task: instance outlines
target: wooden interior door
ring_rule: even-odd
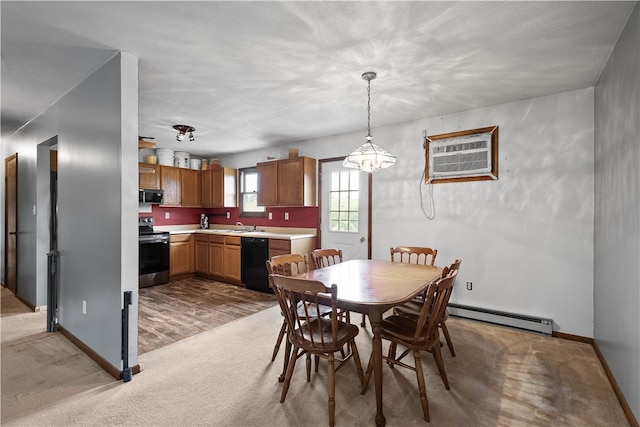
[[[18,159],[17,153],[5,159],[5,261],[5,275],[6,285],[15,295],[17,291],[17,165]]]

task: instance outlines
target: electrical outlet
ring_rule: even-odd
[[[466,282],[466,289],[470,291],[472,290],[473,284],[472,282]]]
[[[271,220],[272,220],[272,212],[269,212],[268,215],[268,219]]]
[[[170,214],[169,212],[165,212],[165,219],[170,219]]]
[[[86,300],[83,300],[82,303],[82,314],[85,314],[86,316],[87,311],[87,307]]]
[[[226,214],[226,218],[229,219],[230,217],[230,212],[227,212]]]
[[[284,217],[285,220],[289,220],[289,213],[287,212],[285,212]]]

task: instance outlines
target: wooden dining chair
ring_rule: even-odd
[[[394,308],[394,314],[404,315],[412,317],[418,317],[424,303],[424,295],[421,295],[408,302]],[[450,335],[446,323],[449,316],[448,308],[445,311],[438,325],[442,331],[451,354],[454,358],[456,356]],[[457,259],[449,266],[444,266],[441,277],[445,277],[453,272],[459,270],[461,263],[461,259]]]
[[[318,269],[344,262],[343,261],[343,255],[341,250],[332,248],[327,248],[325,249],[316,249],[312,251],[311,256],[315,269]],[[342,311],[339,312],[344,318],[348,322],[350,322],[350,312],[346,310]]]
[[[335,425],[335,372],[343,366],[352,358],[360,381],[360,387],[364,387],[364,376],[355,338],[359,332],[359,328],[349,323],[340,321],[337,306],[337,297],[338,289],[335,284],[327,289],[322,282],[278,275],[270,275],[270,283],[276,294],[287,323],[287,329],[288,339],[293,345],[292,357],[288,366],[282,390],[280,402],[284,402],[296,364],[296,360],[303,355],[307,354],[307,382],[311,381],[309,375],[310,354],[328,361],[328,401],[329,421],[330,427]],[[328,305],[331,309],[330,315],[325,317],[319,316],[314,317],[312,311],[318,312]],[[341,353],[345,345],[349,350],[347,354],[341,357],[336,357],[336,353]],[[302,312],[299,307],[305,308]]]
[[[330,248],[325,249],[316,249],[312,251],[311,256],[314,266],[317,269],[344,262],[343,261],[343,255],[341,250]]]
[[[308,256],[299,254],[288,254],[284,255],[274,256],[271,259],[266,261],[266,267],[269,274],[277,274],[285,276],[294,276],[309,271]],[[287,323],[283,316],[283,321],[273,350],[271,362],[275,360],[282,342],[287,331]],[[291,351],[291,344],[287,341],[283,365],[283,370],[278,379],[283,383]],[[323,307],[320,316],[324,315],[330,311],[330,307]],[[317,313],[312,313],[317,316]]]
[[[391,261],[396,262],[409,263],[433,266],[437,255],[437,251],[438,250],[426,247],[404,246],[399,246],[394,248],[390,248]]]
[[[425,420],[430,421],[429,409],[424,376],[420,355],[420,351],[428,351],[432,353],[441,378],[446,389],[450,389],[442,357],[440,346],[438,322],[445,310],[458,272],[454,272],[433,282],[427,289],[425,302],[422,307],[418,318],[413,318],[401,315],[392,315],[382,320],[381,325],[381,338],[390,341],[389,352],[387,356],[382,355],[392,369],[395,364],[412,370],[416,373],[419,394]],[[366,391],[373,367],[372,359],[370,358],[362,391]],[[409,365],[401,360],[410,353],[414,355],[414,365]],[[399,344],[407,349],[400,356],[396,358],[396,349]]]

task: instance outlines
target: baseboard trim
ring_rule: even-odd
[[[124,373],[114,366],[79,339],[58,323],[57,328],[63,336],[64,336],[86,354],[117,380],[121,380]],[[134,375],[140,373],[141,369],[139,365],[136,365],[131,368]]]
[[[551,336],[558,338],[590,344],[594,350],[616,395],[629,422],[632,427],[640,427],[628,403],[625,398],[623,393],[609,367],[595,339],[591,338],[554,331]]]
[[[28,301],[24,299],[24,298],[17,294],[15,294],[15,297],[29,308],[31,311],[36,312],[36,306],[32,304]]]

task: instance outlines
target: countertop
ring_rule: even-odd
[[[247,231],[243,230],[239,227],[233,228],[217,228],[201,229],[196,225],[186,225],[182,226],[156,226],[153,230],[160,231],[167,231],[171,234],[211,234],[235,236],[246,237],[252,237],[272,239],[292,240],[308,238],[315,238],[317,233],[315,229],[293,229],[289,230],[285,227],[260,227],[255,231]]]

